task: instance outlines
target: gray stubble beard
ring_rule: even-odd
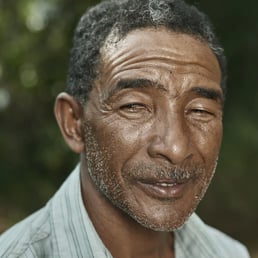
[[[95,185],[97,190],[107,198],[113,205],[121,210],[143,226],[149,229],[156,231],[165,231],[170,232],[175,230],[182,226],[188,219],[196,209],[198,205],[204,196],[211,181],[215,172],[217,164],[217,159],[214,166],[211,176],[204,183],[202,181],[203,187],[199,193],[195,197],[195,201],[192,208],[189,211],[189,213],[177,222],[173,223],[172,227],[170,223],[166,223],[163,225],[158,225],[152,222],[144,213],[139,210],[135,210],[135,208],[131,206],[127,199],[122,197],[124,196],[121,185],[120,186],[116,177],[116,173],[112,173],[112,171],[107,171],[108,167],[109,160],[111,160],[112,156],[108,151],[99,145],[93,133],[93,129],[86,121],[83,125],[84,130],[85,144],[85,158],[88,168],[88,172],[91,179]],[[130,173],[135,175],[139,172],[139,168],[134,168]],[[195,170],[196,175],[201,174],[202,171],[196,171],[199,169],[193,168],[191,174]],[[189,170],[187,173],[186,168],[183,173],[185,177],[189,176]],[[177,170],[174,175],[175,178],[179,176],[180,178],[180,174]],[[167,170],[163,170],[163,175],[164,173],[168,174],[170,172],[164,172]],[[142,165],[143,170],[144,165]]]

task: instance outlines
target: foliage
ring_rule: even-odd
[[[26,215],[42,206],[58,187],[68,174],[79,158],[70,152],[63,142],[53,116],[53,103],[58,92],[62,91],[65,85],[67,65],[71,43],[73,29],[78,19],[87,7],[98,1],[68,0],[30,0],[8,1],[0,0],[0,135],[0,230]],[[257,236],[249,232],[256,232],[258,223],[258,196],[255,192],[258,175],[258,126],[257,77],[258,55],[257,40],[258,36],[257,1],[247,0],[244,5],[241,0],[215,1],[209,1],[201,0],[197,3],[189,0],[209,15],[215,26],[223,44],[229,61],[228,93],[224,119],[224,139],[217,173],[205,199],[201,205],[199,211],[206,220],[243,241],[256,243]]]

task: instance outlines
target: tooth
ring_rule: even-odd
[[[174,185],[170,183],[169,183],[159,183],[157,184],[163,187],[169,187]]]

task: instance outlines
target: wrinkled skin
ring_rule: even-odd
[[[83,201],[88,214],[99,236],[114,258],[130,258],[134,257],[149,258],[173,258],[175,254],[173,230],[181,226],[194,210],[203,196],[212,178],[215,169],[222,136],[222,92],[220,86],[221,75],[218,63],[213,53],[206,44],[186,34],[177,34],[160,27],[156,29],[144,29],[132,31],[122,39],[116,38],[115,33],[111,34],[101,50],[101,67],[86,104],[82,107],[73,97],[66,93],[59,93],[55,106],[55,115],[65,141],[73,151],[80,154],[81,168],[81,186]]]
[[[181,226],[194,210],[203,196],[212,178],[215,169],[222,136],[222,93],[220,85],[221,76],[218,63],[214,55],[206,44],[188,35],[169,32],[160,27],[158,30],[152,29],[134,30],[116,44],[112,44],[112,40],[102,48],[102,63],[99,77],[95,82],[83,111],[84,152],[82,159],[82,187],[86,207],[92,219],[98,212],[98,208],[88,202],[89,196],[94,196],[106,203],[105,210],[107,215],[117,208],[122,211],[119,216],[129,216],[142,226],[157,231],[171,231]]]

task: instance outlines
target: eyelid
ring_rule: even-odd
[[[206,113],[214,115],[214,113],[209,110],[208,110],[204,108],[193,108],[188,111],[192,111],[198,113],[198,112],[201,113]]]
[[[198,121],[204,123],[209,122],[215,119],[221,119],[222,115],[222,108],[221,104],[216,101],[211,99],[201,98],[195,98],[186,105],[185,111],[185,115],[188,117],[189,121]]]
[[[186,110],[185,109],[185,113],[186,115],[193,114],[197,116],[197,115],[200,116],[214,116],[215,118],[216,114],[215,113],[210,111],[206,109],[196,108],[191,108]]]
[[[114,94],[108,101],[109,105],[111,106],[113,111],[120,116],[130,120],[141,121],[145,121],[149,119],[152,115],[154,111],[154,102],[153,97],[150,93],[148,89],[122,89],[122,90]]]
[[[187,109],[197,109],[210,111],[208,110],[212,111],[210,112],[217,110],[215,111],[219,110],[222,111],[222,107],[221,103],[216,101],[216,100],[204,98],[196,98],[192,100],[187,104]]]
[[[139,105],[151,106],[153,103],[153,99],[148,92],[142,90],[128,89],[124,89],[119,92],[115,94],[107,100],[106,104],[107,103],[110,105],[118,107],[124,105],[132,104]]]
[[[105,101],[107,102],[111,102],[117,100],[119,100],[125,97],[133,96],[138,97],[146,97],[146,93],[144,93],[142,89],[122,89],[118,91],[108,97]]]
[[[121,107],[132,106],[147,106],[143,103],[139,102],[127,102],[129,103],[122,104]]]

